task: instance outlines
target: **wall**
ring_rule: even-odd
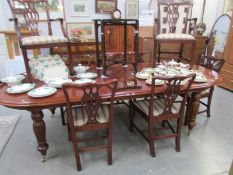
[[[207,31],[205,32],[206,36],[210,31],[214,22],[217,18],[217,17],[221,15],[223,6],[223,0],[206,0],[206,6],[205,10],[204,21],[207,25]],[[96,14],[95,11],[95,0],[89,0],[89,16],[87,17],[71,17],[70,12],[70,5],[69,0],[64,0],[64,4],[66,21],[69,22],[89,22],[93,19],[102,18],[111,18],[111,14]],[[11,13],[6,0],[0,0],[0,30],[13,30],[13,25],[12,23],[7,20],[12,17]],[[196,17],[198,18],[198,22],[200,22],[201,18],[202,9],[203,1],[205,0],[194,0],[193,13],[192,17]],[[6,75],[5,65],[6,65],[7,58],[7,54],[3,55],[5,56],[0,56],[0,78]],[[154,0],[139,0],[139,11],[140,15],[144,10],[149,10],[150,8],[150,1],[156,1]],[[125,16],[125,0],[118,0],[118,9],[120,9],[122,13],[122,18],[126,17]],[[0,37],[0,55],[5,52],[1,48],[1,43],[3,47],[5,45],[3,36],[1,34]],[[17,61],[17,64],[21,63],[23,65],[22,61]],[[60,33],[60,31],[56,31],[55,33]],[[8,72],[8,74],[14,74],[9,72]],[[9,63],[12,64],[14,63]]]

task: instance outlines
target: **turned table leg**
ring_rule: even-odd
[[[44,116],[42,111],[38,110],[39,111],[31,111],[32,115],[31,115],[33,122],[33,130],[37,140],[38,146],[37,145],[37,150],[41,153],[42,157],[41,161],[44,162],[45,162],[46,158],[47,150],[49,146],[46,140],[46,129],[44,119],[43,121],[43,116]]]
[[[189,131],[188,134],[190,134],[191,130],[195,127],[196,123],[196,120],[197,114],[199,110],[201,95],[201,91],[199,92],[193,92],[191,96],[190,104],[188,112],[188,127]]]

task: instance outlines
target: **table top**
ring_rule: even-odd
[[[65,106],[66,102],[62,89],[58,89],[58,90],[55,94],[48,97],[38,98],[33,98],[27,95],[27,93],[17,94],[8,94],[6,91],[8,87],[5,84],[0,87],[0,105],[6,106],[12,108],[18,109],[31,110],[37,108],[43,109],[55,107]],[[116,99],[117,100],[132,99],[137,97],[138,98],[142,97],[149,96],[151,90],[150,85],[146,84],[144,80],[137,79],[137,85],[142,87],[140,88],[130,89],[126,89],[118,90],[115,95]],[[219,80],[219,76],[216,72],[201,66],[194,65],[192,69],[197,70],[203,73],[207,78],[209,80],[205,83],[193,83],[191,87],[191,91],[199,91],[207,88],[212,86],[216,84],[217,80]],[[129,80],[135,77],[132,73],[133,71],[133,67],[129,65],[128,67],[123,67],[120,65],[113,65],[107,69],[107,75],[111,78],[117,78],[121,81]],[[95,65],[91,65],[91,71],[99,74],[95,81],[102,83],[109,80],[105,78],[101,78],[102,70],[98,70]],[[165,86],[157,86],[154,93],[161,93],[165,90]],[[138,71],[145,67],[150,67],[150,64],[138,64]],[[82,97],[76,93],[70,92],[73,93],[73,100],[78,100]],[[37,87],[43,86],[45,84],[39,81],[35,81]]]

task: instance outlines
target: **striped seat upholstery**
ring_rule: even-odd
[[[82,126],[86,124],[88,120],[88,116],[87,115],[84,111],[82,107],[83,106],[75,106],[77,107],[73,107],[72,110],[74,118],[74,126]],[[100,123],[104,123],[108,122],[109,114],[109,105],[107,104],[103,104],[102,106],[101,104],[101,108],[100,106],[98,112],[98,117],[95,119]]]
[[[158,115],[162,114],[162,113],[164,109],[164,104],[163,99],[156,99],[155,101],[154,99],[153,108],[153,114],[154,116],[158,116]],[[141,100],[137,101],[134,101],[133,103],[146,114],[149,114],[149,107],[150,103],[149,100]],[[172,107],[172,112],[174,113],[178,113],[178,111],[179,113],[180,103],[174,103]]]
[[[68,39],[64,37],[56,36],[29,36],[31,37],[26,37],[22,38],[22,44],[25,45],[29,45],[42,44],[57,43],[64,42],[68,42]]]
[[[210,93],[210,88],[206,89],[201,92],[201,95]]]
[[[195,40],[195,37],[189,34],[181,34],[171,33],[168,33],[164,34],[160,34],[156,36],[156,39],[161,40],[167,39],[172,40],[170,39],[178,40],[182,39],[183,40]]]

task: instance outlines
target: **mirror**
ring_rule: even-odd
[[[207,41],[206,51],[205,53],[209,56],[213,56],[216,58],[223,59],[224,57],[224,49],[226,44],[231,20],[230,21],[230,16],[229,16],[226,14],[224,14],[217,19],[211,30],[210,36],[209,37]]]

